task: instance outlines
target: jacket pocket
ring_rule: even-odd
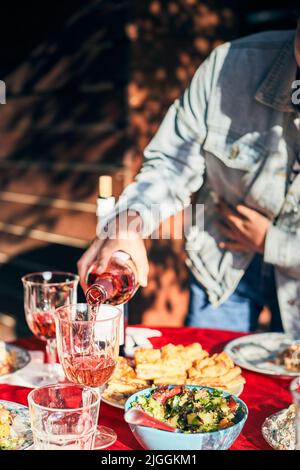
[[[261,136],[257,133],[249,133],[238,137],[228,134],[223,134],[216,131],[209,130],[207,136],[203,145],[203,149],[211,156],[218,158],[225,166],[234,169],[244,171],[253,171],[261,161],[262,162],[266,155],[266,151],[261,142]]]

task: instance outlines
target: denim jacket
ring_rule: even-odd
[[[222,238],[217,226],[218,214],[215,207],[216,198],[220,196],[233,206],[241,203],[267,216],[272,222],[268,230],[265,243],[264,261],[274,265],[278,297],[284,329],[292,337],[300,336],[300,173],[289,186],[288,181],[293,163],[300,150],[300,119],[291,99],[292,83],[296,78],[297,66],[294,54],[294,31],[277,31],[257,34],[217,47],[196,72],[188,89],[169,109],[157,133],[145,150],[143,167],[133,183],[126,188],[119,202],[120,210],[125,199],[130,208],[140,213],[149,234],[156,228],[158,222],[150,212],[151,204],[161,204],[174,214],[190,201],[191,194],[198,191],[198,202],[204,204],[205,224],[204,231],[192,226],[186,238],[187,264],[195,276],[205,288],[212,304],[216,306],[225,301],[235,289],[254,255],[220,249],[218,243]],[[164,220],[165,215],[162,208],[160,216]]]

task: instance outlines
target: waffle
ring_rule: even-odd
[[[160,349],[140,349],[136,350],[133,361],[123,358],[119,358],[116,368],[103,395],[105,399],[116,402],[121,405],[125,403],[126,399],[132,394],[138,391],[153,385],[183,385],[183,384],[208,386],[218,388],[233,393],[242,385],[246,382],[241,373],[241,369],[235,365],[228,355],[224,352],[210,355],[202,347],[198,342],[187,346],[168,344]]]

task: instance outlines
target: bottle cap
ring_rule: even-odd
[[[109,175],[103,175],[99,177],[99,196],[102,198],[108,198],[112,196],[112,177]]]

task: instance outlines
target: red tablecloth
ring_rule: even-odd
[[[276,378],[244,370],[243,374],[246,379],[245,387],[241,397],[249,407],[249,416],[242,433],[232,446],[232,450],[265,450],[270,448],[263,438],[261,432],[261,425],[267,416],[288,406],[291,402],[291,396],[289,392],[289,380]],[[168,343],[179,344],[188,344],[192,342],[200,342],[204,348],[211,352],[220,352],[228,341],[240,336],[240,334],[226,331],[192,328],[158,328],[162,333],[162,337],[152,338],[153,347],[160,347]],[[124,420],[122,411],[102,402],[100,412],[100,423],[111,427],[118,433],[118,440],[110,449],[121,450],[141,449]],[[0,388],[0,399],[10,400],[27,405],[27,395],[30,390],[26,388],[2,384]],[[30,337],[30,339],[17,341],[19,345],[31,350],[42,349],[42,343]]]

